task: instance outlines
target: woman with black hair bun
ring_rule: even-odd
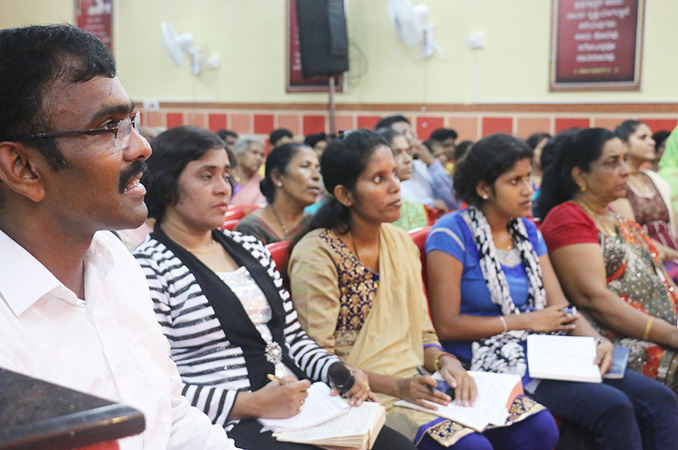
[[[625,196],[630,169],[627,161],[628,147],[610,130],[595,128],[580,131],[567,140],[545,178],[539,209],[546,215],[542,229],[555,269],[568,296],[591,320],[598,330],[619,345],[630,349],[628,366],[666,384],[678,393],[678,333],[676,307],[676,287],[666,272],[653,243],[638,224],[610,211],[609,204]]]
[[[268,201],[268,205],[255,211],[241,220],[236,227],[236,231],[254,236],[265,245],[276,242],[293,239],[310,221],[311,216],[304,213],[304,208],[314,203],[321,190],[321,183],[318,159],[315,152],[307,145],[296,143],[286,143],[273,149],[267,158],[265,176],[260,183],[260,189]]]
[[[435,389],[436,381],[426,373],[438,372],[454,389],[456,402],[467,406],[474,401],[477,390],[473,379],[454,356],[443,351],[430,320],[423,288],[419,250],[405,231],[390,224],[399,218],[401,203],[396,160],[386,142],[373,132],[358,129],[331,143],[321,157],[321,170],[328,193],[326,202],[316,214],[306,235],[299,239],[291,254],[289,269],[291,289],[300,322],[311,337],[350,366],[360,368],[367,373],[371,387],[387,410],[387,424],[414,440],[420,449],[520,449],[524,450],[551,449],[557,439],[557,430],[552,417],[543,407],[521,397],[515,403],[508,425],[478,433],[457,423],[423,412],[395,405],[397,400],[403,399],[429,409],[436,408],[430,404],[448,405],[452,400],[449,395]]]

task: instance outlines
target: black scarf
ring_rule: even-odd
[[[170,239],[157,223],[151,237],[164,245],[175,254],[190,271],[213,309],[223,331],[230,342],[242,349],[252,392],[258,390],[269,382],[267,374],[274,374],[274,365],[266,360],[265,351],[266,343],[252,322],[239,299],[219,277],[193,254]],[[268,324],[274,342],[278,343],[283,351],[283,363],[300,379],[307,378],[290,356],[284,335],[285,313],[282,300],[272,278],[258,260],[242,246],[221,232],[214,230],[212,236],[216,242],[220,244],[239,266],[246,267],[257,284],[264,294],[271,308],[272,316]]]

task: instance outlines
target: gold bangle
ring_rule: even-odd
[[[443,352],[441,352],[435,357],[434,362],[434,366],[436,371],[438,371],[440,370],[439,361],[442,356],[449,356],[455,359],[457,359],[456,356],[453,355],[449,353]]]
[[[499,318],[503,327],[503,332],[507,332],[508,331],[508,327],[505,319],[503,315],[502,314]]]
[[[648,339],[654,319],[656,319],[652,316],[650,316],[646,323],[645,329],[642,338],[643,341],[646,341]]]

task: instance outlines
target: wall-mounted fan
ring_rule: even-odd
[[[190,67],[192,75],[199,75],[202,65],[202,52],[200,47],[193,45],[194,39],[191,33],[178,34],[173,26],[170,23],[164,22],[161,25],[162,38],[164,46],[172,62],[178,67],[183,65],[184,61],[184,53],[188,53],[190,57]]]
[[[429,9],[427,5],[421,4],[414,6],[410,0],[389,0],[388,5],[388,11],[390,19],[393,24],[400,39],[404,44],[414,47],[422,44],[422,51],[421,56],[426,58],[432,56],[437,49],[433,37],[433,23],[426,23],[429,15]]]

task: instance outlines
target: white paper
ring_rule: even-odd
[[[282,441],[305,443],[340,446],[349,442],[354,443],[359,447],[365,447],[370,437],[370,433],[375,427],[377,421],[385,414],[384,407],[378,403],[364,402],[358,407],[352,407],[348,413],[328,421],[318,426],[302,430],[274,433],[275,437]]]
[[[474,406],[465,407],[452,402],[446,406],[427,402],[437,407],[437,410],[430,410],[403,400],[396,401],[395,405],[419,410],[450,419],[478,431],[483,431],[489,424],[496,425],[504,425],[509,415],[506,406],[510,396],[517,384],[521,383],[520,376],[513,374],[501,374],[469,371],[468,374],[472,376],[476,382],[478,393]],[[437,380],[442,380],[441,374],[437,373],[432,376]]]
[[[341,415],[349,413],[350,405],[339,396],[330,396],[330,388],[325,383],[319,382],[315,382],[308,390],[308,396],[306,399],[301,412],[289,418],[283,419],[258,419],[264,426],[274,431],[287,431],[304,429],[316,426]]]
[[[530,377],[535,378],[602,383],[599,367],[594,363],[596,356],[596,347],[595,340],[591,337],[541,335],[529,335],[527,339],[527,358]]]

